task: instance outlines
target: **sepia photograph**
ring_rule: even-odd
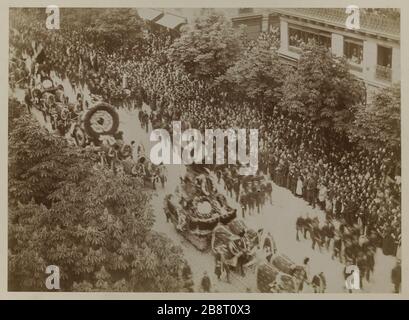
[[[61,7],[52,5],[44,7],[10,7],[8,37],[8,137],[7,292],[244,293],[344,294],[349,296],[373,293],[402,294],[401,213],[401,8],[337,7],[251,7],[223,8]]]

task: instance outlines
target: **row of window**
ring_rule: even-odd
[[[315,41],[317,44],[325,46],[330,49],[331,45],[331,34],[327,32],[320,32],[313,30],[302,28],[304,29],[294,27],[288,28],[289,41],[289,45],[296,48],[300,48],[303,43],[307,43],[310,41]]]
[[[308,43],[309,41],[313,41],[330,49],[331,47],[331,33],[307,28],[292,27],[288,28],[288,42],[291,50],[298,51],[303,43]],[[344,44],[343,48],[345,57],[348,61],[353,69],[362,71],[363,53],[363,42],[352,38],[344,37]],[[389,80],[391,76],[392,58],[392,48],[379,45],[377,47],[377,64],[376,73],[379,78]]]
[[[332,36],[330,32],[310,28],[303,26],[291,25],[288,29],[288,36],[289,50],[294,51],[299,53],[302,44],[313,40],[313,41],[330,49],[331,48]],[[344,46],[343,44],[344,57],[347,59],[352,70],[362,72],[363,62],[363,41],[361,40],[349,37],[344,37]],[[392,56],[392,48],[379,45],[377,47],[377,58],[376,75],[378,79],[391,80]],[[261,23],[258,19],[250,21],[245,21],[248,28],[247,33],[250,39],[256,39],[261,29]],[[241,13],[249,13],[248,8],[242,8]],[[243,23],[242,20],[235,25],[239,25]]]

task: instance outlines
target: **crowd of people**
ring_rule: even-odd
[[[45,53],[43,44],[33,40],[29,47],[25,47],[24,36],[13,29],[11,72],[13,76],[9,81],[12,88],[19,87],[25,89],[24,103],[30,113],[35,106],[42,113],[44,122],[50,124],[52,131],[66,137],[69,143],[80,146],[98,155],[95,168],[109,168],[117,174],[128,174],[143,179],[144,185],[155,189],[159,182],[163,188],[166,181],[164,165],[154,166],[150,161],[146,161],[145,152],[142,145],[136,146],[135,140],[127,145],[123,139],[123,132],[119,131],[112,135],[102,135],[97,138],[84,133],[82,137],[83,141],[78,141],[79,137],[75,133],[79,128],[81,120],[90,109],[90,104],[84,99],[84,93],[77,93],[75,100],[68,103],[69,97],[65,95],[64,88],[59,77],[67,77],[58,70],[54,70],[48,59],[39,59]],[[141,110],[142,115],[141,124],[146,123],[146,113]],[[84,83],[75,91],[80,91],[88,84]],[[70,83],[75,88],[75,79]],[[16,80],[15,75],[24,76]],[[19,51],[23,60],[19,59]]]
[[[370,152],[350,143],[335,134],[316,127],[306,119],[295,119],[281,113],[278,108],[269,108],[270,113],[261,113],[260,102],[245,98],[227,90],[193,78],[179,66],[166,60],[166,51],[173,39],[164,32],[158,34],[151,32],[143,33],[148,47],[143,55],[130,48],[118,49],[114,54],[93,46],[92,35],[79,30],[49,32],[34,21],[11,31],[10,42],[14,49],[11,61],[13,65],[12,81],[15,85],[35,69],[43,70],[46,74],[53,70],[66,77],[74,84],[84,82],[91,92],[102,96],[104,100],[118,106],[121,101],[142,97],[152,108],[151,122],[166,129],[170,128],[172,120],[180,120],[188,126],[203,130],[207,128],[259,128],[259,167],[261,172],[270,176],[274,183],[290,190],[297,196],[306,200],[311,207],[319,206],[326,213],[329,226],[336,219],[345,227],[341,234],[345,257],[358,263],[362,260],[371,260],[372,246],[383,247],[385,254],[396,255],[401,242],[400,165],[400,155],[383,148]],[[251,212],[259,205],[252,193],[258,190],[251,187],[236,199]],[[323,237],[316,239],[314,229],[304,225],[303,230],[311,230],[313,245],[323,246]],[[239,182],[226,177],[233,192]],[[370,243],[362,245],[356,242],[364,234]],[[271,189],[267,186],[266,194],[271,194]],[[372,268],[366,268],[368,278]],[[340,257],[340,252],[333,255]],[[326,234],[325,239],[332,238]],[[366,257],[361,256],[362,251]]]

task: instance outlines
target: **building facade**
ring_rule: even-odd
[[[280,36],[280,46],[279,53],[281,57],[290,63],[296,63],[300,55],[302,43],[305,43],[312,39],[330,49],[335,56],[343,56],[347,59],[351,72],[366,82],[368,90],[389,86],[393,83],[400,81],[400,12],[393,9],[360,9],[360,28],[355,30],[348,29],[346,25],[347,14],[345,9],[333,8],[313,8],[263,9],[242,8],[237,10],[237,15],[232,18],[233,25],[237,27],[243,24],[247,26],[246,31],[250,39],[255,39],[260,32],[269,30],[278,27]]]

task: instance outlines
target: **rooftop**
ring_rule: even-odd
[[[392,39],[399,40],[400,36],[400,12],[393,9],[360,9],[360,32],[363,32],[378,35],[382,35]],[[283,14],[316,20],[318,22],[322,22],[339,27],[346,27],[345,22],[348,15],[345,8],[285,8],[281,9],[272,9],[272,11]]]

